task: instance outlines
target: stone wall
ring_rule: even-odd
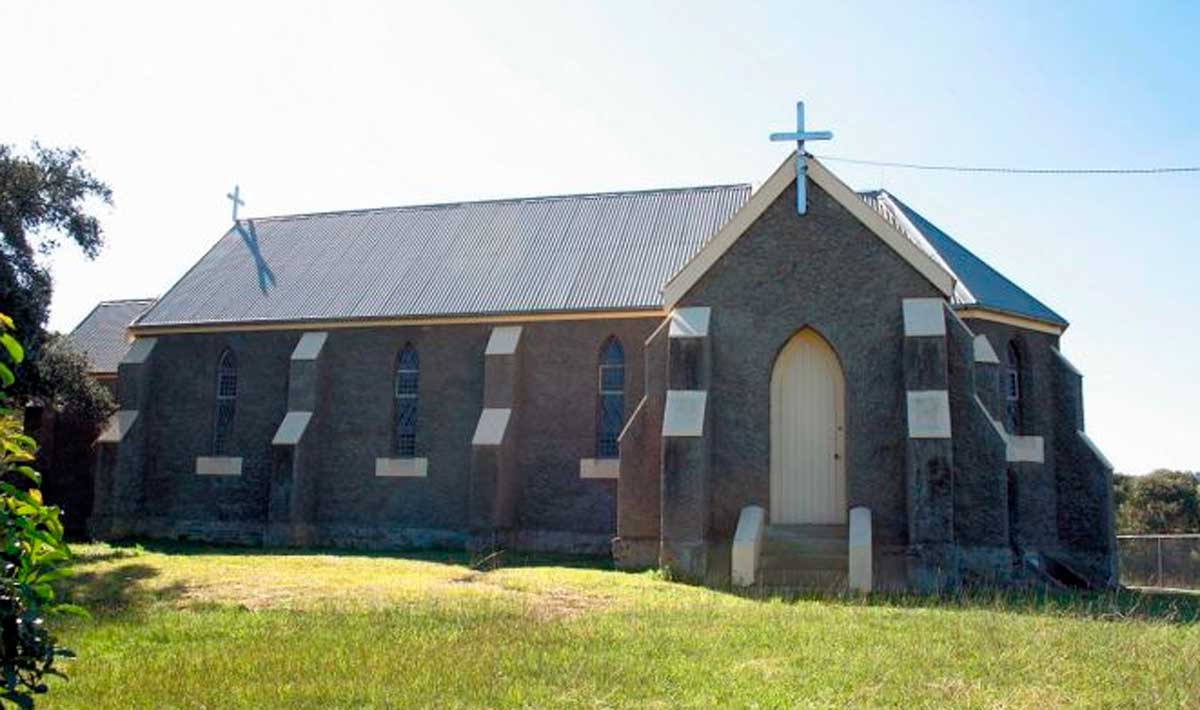
[[[311,482],[315,503],[305,539],[312,544],[365,547],[443,546],[464,544],[468,531],[468,488],[473,436],[483,403],[485,350],[492,324],[330,330],[322,351],[320,396],[305,434],[305,475]],[[160,335],[149,364],[148,392],[137,425],[145,427],[144,454],[138,455],[142,489],[137,501],[123,501],[137,521],[130,529],[100,528],[100,534],[137,534],[253,544],[263,542],[271,499],[272,470],[286,472],[291,464],[272,451],[272,438],[288,410],[290,357],[303,331]],[[655,318],[530,323],[524,324],[520,406],[515,452],[521,485],[516,502],[514,544],[540,549],[606,552],[615,532],[616,480],[580,477],[580,458],[595,457],[598,358],[601,346],[609,336],[620,338],[626,354],[626,417],[642,397],[641,343],[660,322]],[[376,477],[376,458],[392,457],[393,377],[396,354],[408,342],[421,356],[416,455],[429,461],[425,477]],[[212,454],[217,361],[227,346],[237,354],[239,391],[229,455],[243,458],[241,476],[197,476],[197,457]],[[112,489],[111,476],[103,476],[105,491]]]
[[[903,361],[904,338],[901,303],[904,298],[940,296],[935,287],[812,181],[808,185],[809,214],[801,220],[796,213],[794,186],[783,193],[680,302],[680,306],[711,306],[712,387],[711,538],[731,538],[741,509],[751,503],[769,509],[769,424],[770,380],[777,351],[802,327],[812,327],[831,344],[841,361],[846,383],[846,467],[848,506],[866,506],[872,510],[876,545],[883,559],[883,577],[899,574],[893,554],[908,544],[905,488],[906,412]]]

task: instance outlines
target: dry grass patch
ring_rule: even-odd
[[[746,596],[668,582],[653,573],[629,574],[585,566],[577,560],[490,559],[483,568],[461,554],[416,555],[399,559],[378,555],[160,547],[145,550],[83,545],[77,576],[63,591],[94,611],[93,621],[62,621],[63,640],[81,653],[69,683],[54,683],[45,708],[361,708],[932,707],[1024,708],[1089,707],[1200,707],[1200,601],[1190,597],[973,594],[947,598],[907,596],[770,598],[756,592]]]

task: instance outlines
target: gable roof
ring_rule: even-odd
[[[961,306],[976,306],[1034,319],[1064,328],[1069,324],[1061,316],[992,267],[906,204],[886,191],[880,190],[860,193],[864,200],[896,225],[907,238],[947,268],[957,279],[953,302]]]
[[[128,299],[128,300],[101,301],[67,337],[68,341],[87,357],[90,372],[94,374],[115,374],[119,363],[131,345],[127,327],[154,303],[154,299]]]
[[[813,156],[806,154],[806,173],[810,179],[856,218],[873,234],[891,248],[948,298],[952,296],[955,286],[955,276],[940,259],[921,249],[901,232],[896,224],[871,207]],[[677,273],[668,281],[663,290],[663,301],[667,308],[673,307],[796,179],[796,154],[794,150],[739,212]]]
[[[137,322],[137,327],[362,319],[662,309],[660,287],[747,201],[751,187],[740,184],[702,187],[471,202],[275,217],[243,221],[232,229]]]

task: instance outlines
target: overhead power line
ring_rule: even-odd
[[[822,160],[859,165],[905,169],[950,172],[1015,174],[1070,175],[1126,175],[1151,174],[1200,173],[1200,166],[1139,167],[1131,168],[1030,168],[1008,167],[939,165],[881,161],[855,159],[828,155],[814,155]]]

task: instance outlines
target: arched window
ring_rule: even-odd
[[[225,455],[232,434],[238,388],[238,375],[236,358],[232,350],[227,348],[222,353],[218,363],[216,389],[216,412],[213,443],[213,453],[218,456]]]
[[[597,436],[597,458],[614,458],[618,456],[618,439],[624,423],[624,354],[620,343],[614,338],[610,338],[603,347],[599,363],[598,379],[599,397],[599,418]]]
[[[418,404],[419,357],[415,348],[407,343],[397,356],[396,363],[394,389],[395,406],[394,423],[394,446],[395,454],[400,457],[416,457],[416,436]]]
[[[1006,351],[1006,360],[1002,380],[1002,385],[1005,404],[1006,419],[1005,423],[1009,432],[1013,434],[1020,434],[1022,425],[1021,408],[1021,401],[1023,385],[1021,377],[1021,357],[1016,341],[1009,341]]]

